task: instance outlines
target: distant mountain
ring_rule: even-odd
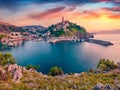
[[[10,25],[12,24],[0,22],[0,33],[4,33],[15,32],[24,32],[25,30],[23,28],[15,26],[16,25]]]
[[[50,31],[50,35],[54,37],[66,36],[75,37],[73,36],[81,37],[85,37],[87,34],[87,32],[85,28],[76,24],[66,20],[64,22],[64,18],[62,18],[62,21],[56,24],[49,26],[48,29]]]
[[[114,30],[110,31],[106,31],[94,32],[97,34],[120,34],[120,30]]]
[[[46,32],[46,28],[42,26],[38,25],[32,25],[30,26],[22,26],[22,28],[29,32],[34,34],[39,33],[45,33]]]

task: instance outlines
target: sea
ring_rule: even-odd
[[[95,39],[103,40],[112,42],[115,45],[109,46],[103,46],[98,44],[87,42],[60,42],[56,44],[51,44],[45,41],[38,41],[40,42],[30,41],[25,42],[21,45],[13,48],[6,49],[2,49],[0,52],[4,52],[2,53],[9,52],[13,54],[13,55],[16,59],[17,64],[21,65],[22,66],[26,66],[30,64],[35,65],[40,65],[40,68],[37,70],[47,75],[51,67],[57,66],[63,69],[64,73],[78,73],[87,71],[91,69],[95,69],[100,59],[106,59],[113,60],[115,63],[120,62],[120,34],[99,34],[94,36]]]

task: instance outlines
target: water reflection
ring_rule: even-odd
[[[24,43],[24,41],[22,40],[14,40],[16,41],[11,41],[7,42],[3,41],[4,42],[0,42],[0,50],[2,50],[9,49],[13,47],[17,47],[23,45]]]

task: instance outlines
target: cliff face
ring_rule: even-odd
[[[15,26],[8,23],[6,23],[0,22],[0,33],[4,33],[15,32],[24,32],[25,30],[20,27]]]

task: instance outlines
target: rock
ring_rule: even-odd
[[[80,74],[76,73],[73,75],[76,77],[80,76]]]
[[[99,83],[97,84],[96,84],[93,90],[105,90],[104,87],[104,85],[100,83]]]
[[[28,71],[26,68],[27,67],[22,67],[22,72],[24,73]]]
[[[77,86],[75,85],[72,86],[74,87],[72,88],[77,89]]]
[[[13,77],[12,78],[13,82],[20,82],[20,78],[21,80],[23,73],[22,75],[23,69],[22,67],[17,65],[18,64],[10,64],[12,65],[8,65],[7,71],[11,73],[12,73]]]
[[[115,78],[114,83],[115,85],[118,84],[118,80],[119,79]]]
[[[30,68],[29,71],[32,72],[36,72],[36,70],[32,68]]]
[[[120,84],[116,84],[117,90],[120,90]]]
[[[64,90],[64,87],[63,86],[59,86],[59,90]]]
[[[118,64],[118,69],[120,69],[120,62],[116,63]]]
[[[113,90],[111,86],[110,85],[106,85],[105,88],[105,90]]]
[[[13,82],[21,82],[19,81],[22,77],[22,72],[19,70],[15,70],[15,72],[13,74]]]
[[[15,68],[16,70],[18,66],[16,65],[18,64],[10,64],[12,65],[8,65],[8,70],[6,71],[10,72],[14,72],[15,70]]]
[[[49,87],[47,85],[46,90],[49,90]]]
[[[73,81],[69,80],[67,81],[70,83]]]
[[[0,69],[0,79],[4,81],[7,79],[6,75],[6,71],[4,69]]]

